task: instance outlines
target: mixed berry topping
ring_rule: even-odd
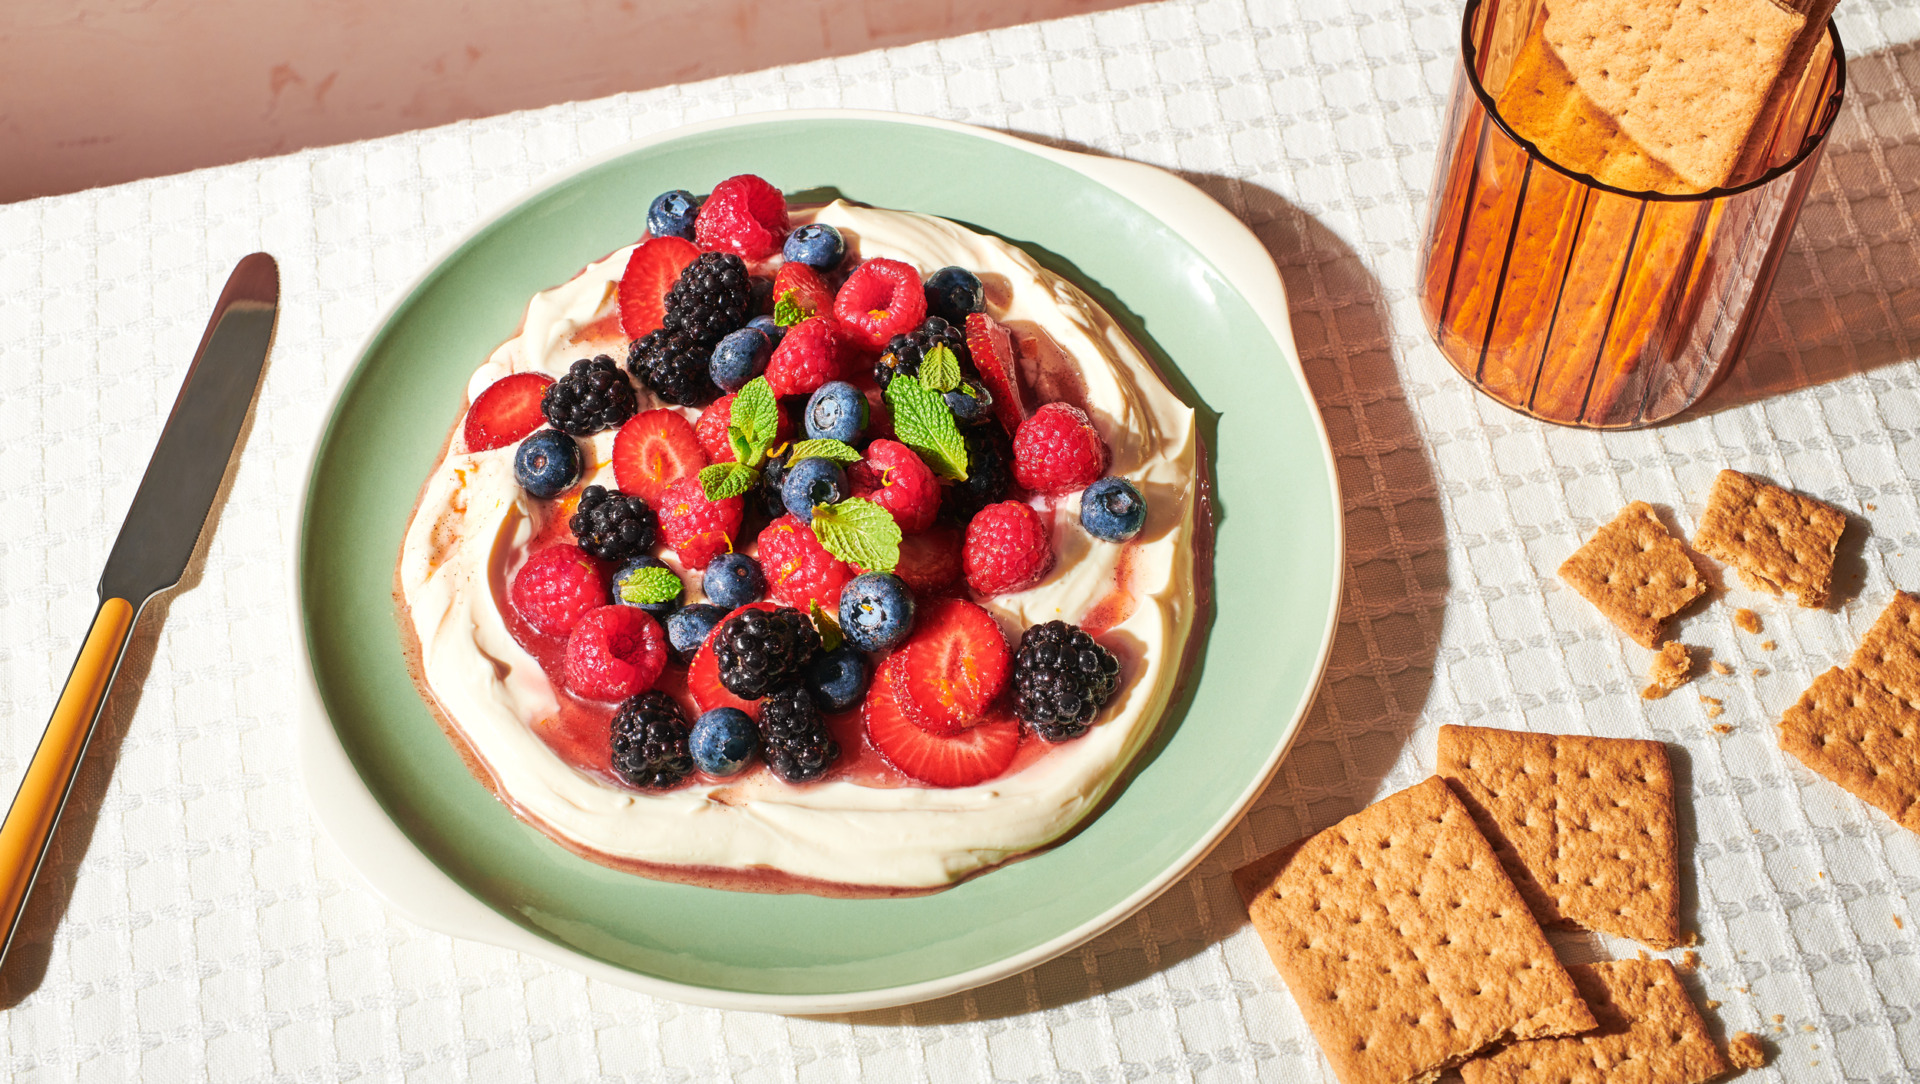
[[[515,635],[535,651],[569,701],[609,713],[613,773],[628,786],[657,790],[759,770],[794,785],[833,775],[852,733],[858,763],[882,763],[927,787],[973,787],[1009,771],[1024,741],[1064,742],[1086,732],[1120,685],[1120,660],[1087,631],[1060,621],[1013,629],[979,603],[1034,587],[1054,574],[1056,525],[1075,523],[1097,544],[1126,544],[1141,532],[1148,510],[1139,486],[1116,471],[1096,420],[1069,402],[1040,402],[1021,370],[1022,338],[994,318],[982,279],[966,267],[920,268],[884,257],[861,260],[838,230],[822,222],[791,229],[784,198],[762,179],[745,175],[726,180],[704,199],[683,190],[662,193],[648,210],[649,238],[633,248],[618,287],[619,328],[629,343],[625,371],[607,354],[577,361],[557,380],[538,372],[510,374],[482,391],[463,420],[464,453],[511,452],[518,481],[549,527],[507,585]]]

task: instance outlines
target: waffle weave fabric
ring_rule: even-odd
[[[280,260],[285,306],[256,418],[198,580],[143,624],[88,761],[0,988],[0,1064],[12,1080],[579,1080],[1326,1081],[1332,1076],[1246,919],[1228,871],[1431,774],[1441,723],[1657,739],[1670,746],[1681,813],[1682,925],[1700,932],[1698,981],[1721,1031],[1764,1034],[1779,1051],[1760,1079],[1894,1081],[1920,1070],[1920,839],[1782,754],[1770,725],[1819,672],[1843,661],[1897,588],[1920,589],[1920,7],[1900,0],[1847,0],[1840,19],[1851,82],[1846,103],[1748,359],[1701,410],[1650,432],[1594,434],[1542,426],[1475,396],[1426,339],[1413,286],[1422,209],[1458,41],[1458,5],[1410,0],[1180,0],[563,106],[0,208],[0,789],[10,794],[84,634],[99,570],[219,287],[238,256],[264,248]],[[1255,229],[1284,272],[1298,345],[1336,450],[1348,531],[1347,586],[1335,654],[1317,705],[1273,785],[1206,864],[1119,928],[1034,971],[960,997],[854,1016],[791,1018],[686,1007],[592,981],[539,960],[426,932],[387,910],[312,823],[297,773],[286,687],[296,666],[284,567],[305,456],[359,342],[381,310],[445,243],[552,171],[688,121],[769,109],[842,106],[921,112],[1153,163],[1192,179]],[[1735,670],[1698,683],[1726,706],[1720,736],[1691,689],[1657,702],[1639,698],[1649,658],[1553,576],[1561,560],[1632,499],[1667,506],[1688,537],[1717,470],[1761,474],[1848,511],[1834,611],[1805,610],[1730,586],[1730,602],[1759,609],[1778,651],[1735,629],[1723,604],[1680,622],[1679,635]],[[1631,945],[1561,941],[1568,961],[1633,954]]]

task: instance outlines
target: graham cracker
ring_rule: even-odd
[[[1657,649],[1664,634],[1664,622],[1708,589],[1677,539],[1669,534],[1646,502],[1634,501],[1561,564],[1557,574],[1638,643]]]
[[[1818,676],[1796,704],[1786,711],[1779,725],[1779,744],[1808,767],[1886,813],[1909,830],[1920,832],[1920,711],[1862,671],[1851,668],[1833,668]]]
[[[1647,154],[1577,88],[1571,73],[1547,45],[1542,30],[1544,10],[1520,45],[1504,87],[1497,100],[1497,111],[1516,135],[1534,144],[1541,154],[1562,167],[1588,175],[1608,185],[1631,191],[1679,191],[1683,185],[1678,176]]]
[[[1315,835],[1238,870],[1234,876],[1256,930],[1342,1084],[1396,1084],[1426,1080],[1501,1040],[1577,1033],[1594,1027],[1594,1020],[1485,838],[1444,781],[1436,777],[1395,794]]]
[[[1436,771],[1461,798],[1542,925],[1572,926],[1632,938],[1659,949],[1680,945],[1677,835],[1672,774],[1665,745],[1653,741],[1529,733],[1488,728],[1447,725],[1440,728]]]
[[[1708,1034],[1673,965],[1662,958],[1573,965],[1568,968],[1600,1023],[1597,1031],[1579,1036],[1520,1042],[1460,1066],[1465,1084],[1700,1084],[1733,1068]]]
[[[1898,698],[1914,706],[1920,701],[1920,597],[1900,591],[1884,610],[1858,645],[1848,665],[1884,686]]]
[[[1642,692],[1643,699],[1659,699],[1691,680],[1692,663],[1689,648],[1677,640],[1665,644],[1656,656],[1650,669],[1649,679],[1650,683]]]
[[[1741,1031],[1733,1035],[1729,1041],[1727,1055],[1732,1067],[1742,1070],[1749,1070],[1763,1067],[1767,1059],[1766,1049],[1759,1037],[1749,1032]]]
[[[1700,191],[1725,184],[1740,159],[1750,132],[1764,115],[1775,82],[1793,53],[1807,17],[1769,0],[1553,0],[1543,33],[1583,94],[1645,152],[1673,171],[1690,190]]]
[[[1792,591],[1802,607],[1823,608],[1829,599],[1835,552],[1845,526],[1845,515],[1833,507],[1731,470],[1721,470],[1717,476],[1693,542],[1703,552],[1735,567],[1748,586],[1773,592]]]

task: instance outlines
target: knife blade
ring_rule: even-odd
[[[198,542],[259,383],[272,340],[279,299],[278,267],[270,255],[256,252],[240,260],[221,293],[104,568],[99,587],[100,606],[0,831],[0,958],[3,962],[138,615],[154,595],[179,583]]]

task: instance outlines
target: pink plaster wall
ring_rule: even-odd
[[[616,0],[0,0],[0,203],[499,113],[1119,6],[1122,0]]]

